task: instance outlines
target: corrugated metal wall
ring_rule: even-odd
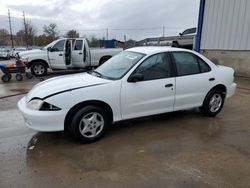
[[[205,6],[203,24],[201,39],[201,49],[227,50],[250,50],[250,0],[205,0]]]

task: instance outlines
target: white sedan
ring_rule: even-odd
[[[207,116],[213,117],[219,113],[223,107],[224,100],[234,94],[237,86],[234,82],[234,70],[228,67],[216,65],[203,56],[196,52],[177,48],[159,47],[139,47],[129,49],[120,53],[112,58],[92,72],[63,76],[50,79],[40,83],[33,87],[29,93],[18,102],[18,106],[24,117],[26,125],[31,128],[36,130],[45,132],[69,130],[78,138],[82,141],[87,142],[95,141],[103,136],[109,125],[114,122],[135,118],[197,107]]]

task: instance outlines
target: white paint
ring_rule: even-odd
[[[23,98],[18,102],[18,106],[24,117],[27,126],[39,131],[60,131],[64,130],[64,123],[65,117],[69,110],[75,105],[85,101],[96,100],[104,102],[110,106],[113,112],[113,118],[115,122],[122,120],[138,117],[157,114],[165,112],[180,110],[192,107],[197,107],[201,106],[204,99],[208,92],[215,86],[222,83],[227,89],[226,94],[228,98],[234,94],[236,87],[233,76],[234,72],[232,68],[221,66],[217,66],[203,56],[195,52],[187,50],[175,48],[157,47],[141,47],[130,49],[127,51],[145,53],[145,56],[119,80],[109,80],[101,78],[85,73],[58,77],[47,80],[37,85]],[[162,52],[171,52],[173,51],[184,51],[198,56],[204,60],[210,67],[211,71],[207,73],[202,73],[194,75],[153,80],[129,83],[128,78],[139,65],[149,56]],[[62,109],[58,111],[41,111],[29,109],[26,104],[34,98],[39,98],[50,104]],[[164,86],[167,84],[173,84],[173,87],[167,88]],[[211,77],[215,78],[215,82],[208,82]],[[79,89],[72,90],[74,87]]]

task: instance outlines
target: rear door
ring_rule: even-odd
[[[84,62],[84,58],[83,47],[84,49],[83,39],[76,39],[73,46],[72,53],[72,63],[74,67],[84,67],[83,60]]]
[[[194,54],[190,52],[183,52],[177,51],[179,52],[172,52],[172,58],[175,63],[177,73],[176,82],[176,90],[174,110],[178,110],[195,107],[201,106],[206,95],[208,91],[208,89],[213,87],[215,79],[211,70],[208,64],[199,57]]]
[[[86,39],[83,39],[83,66],[86,67],[92,66],[91,61],[91,55],[88,43]]]

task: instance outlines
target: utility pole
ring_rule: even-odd
[[[26,46],[28,49],[28,44],[27,31],[27,27],[25,17],[25,13],[23,10],[23,18],[24,24],[25,34]]]
[[[163,26],[163,37],[165,37],[165,26]]]
[[[124,49],[126,49],[126,35],[124,35]]]
[[[108,40],[108,33],[109,35],[108,31],[108,27],[106,30],[106,40]]]
[[[12,29],[11,25],[10,12],[8,8],[8,14],[9,24],[11,37],[12,49],[14,48],[13,39]]]

